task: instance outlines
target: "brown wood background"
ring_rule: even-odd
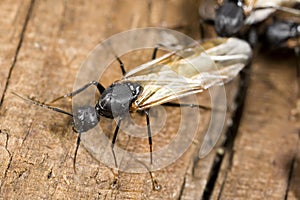
[[[136,174],[120,173],[118,188],[112,189],[110,186],[113,180],[111,170],[91,157],[87,151],[81,147],[78,154],[78,173],[74,174],[72,166],[76,137],[70,127],[70,121],[67,117],[27,104],[12,94],[13,91],[40,100],[48,100],[71,91],[78,69],[90,51],[101,41],[116,33],[134,28],[151,26],[172,28],[195,38],[199,38],[199,26],[198,7],[201,0],[166,0],[162,1],[146,0],[142,1],[120,0],[85,1],[81,0],[1,0],[0,5],[0,146],[0,199],[182,199],[255,199],[300,199],[300,169],[299,120],[291,115],[291,110],[295,107],[297,95],[296,72],[296,58],[291,54],[272,54],[260,52],[254,56],[251,72],[245,72],[249,79],[244,109],[240,118],[240,106],[232,121],[237,127],[237,135],[234,134],[236,127],[232,127],[223,138],[227,143],[214,151],[204,159],[198,160],[196,155],[200,145],[195,141],[184,155],[173,164],[155,173],[158,181],[163,186],[161,191],[152,191],[149,174]],[[230,101],[237,90],[243,82],[237,80],[227,87]],[[203,124],[209,119],[209,113],[204,113]],[[204,125],[198,132],[206,130]],[[69,108],[67,104],[63,108]]]

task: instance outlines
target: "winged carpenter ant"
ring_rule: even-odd
[[[179,98],[202,92],[216,85],[223,85],[236,77],[248,62],[252,55],[251,47],[245,42],[236,38],[216,38],[204,42],[200,45],[192,45],[179,50],[169,52],[158,58],[156,56],[158,48],[155,48],[152,57],[152,61],[143,64],[127,72],[120,58],[116,56],[118,62],[123,75],[123,78],[113,83],[106,88],[100,83],[96,81],[92,81],[78,89],[72,92],[57,98],[50,102],[50,104],[55,102],[63,98],[73,97],[84,91],[91,86],[95,86],[100,94],[95,106],[79,106],[74,113],[70,113],[55,107],[19,96],[25,100],[37,105],[72,117],[74,129],[78,134],[76,148],[74,156],[74,171],[75,167],[77,153],[80,143],[82,134],[87,131],[94,128],[102,118],[116,119],[116,127],[114,131],[110,147],[114,158],[115,167],[119,168],[115,153],[114,148],[120,128],[124,119],[128,117],[129,113],[140,112],[144,114],[146,119],[150,159],[151,166],[153,162],[153,148],[149,109],[158,105],[179,107],[183,106],[198,107],[204,109],[211,109],[204,106],[192,104],[187,104],[183,105],[171,102]],[[158,190],[160,187],[154,179],[151,170],[142,163],[150,173],[154,189]]]
[[[242,0],[230,0],[212,1],[206,0],[201,4],[199,9],[199,13],[204,22],[205,23],[214,25],[214,28],[218,36],[225,37],[230,37],[235,36],[243,39],[249,42],[252,46],[256,45],[262,33],[258,30],[264,28],[260,28],[268,18],[272,17],[277,15],[277,13],[282,12],[292,16],[300,17],[300,12],[297,6],[300,5],[300,1],[298,0],[287,1],[283,0],[277,1],[266,1],[256,0],[252,1]],[[274,43],[277,41],[271,41],[274,37],[271,36],[267,39]],[[204,31],[201,23],[201,32],[204,36]],[[276,34],[282,35],[279,31],[281,29],[277,29]],[[210,10],[211,12],[206,11]]]

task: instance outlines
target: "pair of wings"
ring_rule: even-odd
[[[300,4],[300,0],[273,0],[269,1],[263,0],[250,0],[246,1],[246,6],[247,4],[248,6],[249,14],[246,19],[245,24],[249,25],[260,22],[264,20],[277,11],[282,11],[286,13],[288,13],[294,16],[300,17],[300,10],[292,7],[296,6],[294,5]],[[247,7],[243,10],[247,11]]]
[[[243,3],[243,7],[244,13],[246,17],[245,21],[245,25],[249,25],[257,23],[262,21],[269,17],[272,14],[277,11],[282,11],[290,14],[294,16],[300,17],[300,10],[292,7],[296,6],[294,5],[300,4],[300,0],[244,0]],[[215,10],[217,7],[222,5],[225,0],[204,0],[201,4],[199,9],[199,13],[202,18],[207,19],[214,20],[215,16]]]
[[[252,51],[247,42],[236,38],[215,38],[204,42],[199,45],[194,45],[181,50],[168,53],[161,57],[146,63],[128,72],[120,82],[130,81],[139,83],[143,88],[143,90],[132,106],[137,110],[144,110],[154,106],[163,104],[188,95],[201,92],[215,85],[221,85],[233,79],[248,62],[252,55]]]

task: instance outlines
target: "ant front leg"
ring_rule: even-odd
[[[101,95],[105,89],[99,82],[95,81],[92,81],[82,87],[72,92],[59,97],[49,102],[48,104],[52,104],[57,101],[64,98],[71,97],[75,96],[80,93],[87,89],[89,87],[93,85],[97,87],[97,88]]]

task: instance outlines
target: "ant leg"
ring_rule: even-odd
[[[146,114],[147,127],[148,133],[148,138],[150,154],[150,160],[151,166],[153,162],[151,161],[153,161],[152,156],[152,137],[150,125],[149,114],[149,110],[147,110],[143,112]]]
[[[204,26],[202,21],[201,20],[199,24],[199,28],[200,36],[201,40],[204,40],[205,39],[205,35]]]
[[[116,169],[117,167],[117,172],[115,173],[112,168],[112,172],[115,177],[113,183],[111,184],[111,188],[114,189],[118,187],[118,178],[119,174],[118,165],[115,152],[114,151],[114,146],[117,138],[117,134],[118,134],[122,119],[123,118],[120,118],[117,123],[117,125],[115,129],[112,141],[111,148],[115,164]]]
[[[118,168],[117,160],[115,154],[114,150],[114,146],[116,141],[118,132],[121,124],[122,119],[121,117],[118,121],[116,128],[114,132],[114,133],[111,146],[112,151],[114,159],[116,169],[117,168]]]
[[[259,39],[257,28],[259,27],[255,26],[251,26],[247,34],[248,35],[243,38],[247,41],[248,41],[248,42],[250,45],[252,49],[256,47],[258,43],[258,39]]]
[[[76,146],[74,154],[73,165],[74,172],[76,175],[76,168],[75,164],[76,166],[76,161],[77,155],[81,140],[81,132],[78,132],[77,143],[76,141]]]
[[[152,60],[154,60],[156,58],[158,49],[159,47],[158,46],[154,48],[152,55]]]
[[[182,107],[180,106],[185,107],[190,107],[194,108],[192,107],[197,107],[204,110],[212,110],[212,108],[208,106],[206,106],[195,104],[182,104],[170,102],[168,102],[163,104],[162,105],[162,106],[177,107]]]
[[[152,172],[146,164],[139,160],[134,157],[133,158],[133,159],[142,165],[146,168],[151,178],[153,190],[158,191],[160,191],[162,187],[161,186],[158,181],[155,177],[154,173]]]
[[[72,92],[59,97],[49,102],[48,104],[51,104],[61,99],[68,97],[72,97],[80,93],[92,85],[95,85],[100,93],[101,94],[105,89],[99,82],[95,81],[92,81],[82,87]]]
[[[117,55],[116,57],[117,61],[119,62],[122,73],[122,74],[124,77],[126,73],[123,62],[121,60]]]
[[[206,37],[206,33],[204,25],[213,26],[214,26],[215,23],[214,20],[210,19],[202,19],[201,21],[200,19],[199,28],[200,36],[201,40],[204,40]]]
[[[156,178],[155,177],[154,173],[148,170],[149,173],[151,178],[153,190],[158,191],[160,191],[162,187],[161,186],[158,182]]]
[[[148,132],[148,138],[150,154],[150,160],[151,168],[153,163],[153,158],[152,151],[153,153],[152,146],[152,137],[150,123],[149,114],[149,110],[145,110],[144,112],[146,115],[147,126]],[[153,190],[159,191],[160,189],[161,191],[161,187],[158,182],[155,178],[155,177],[152,171],[145,165],[150,175],[152,182]]]
[[[116,56],[117,61],[119,62],[123,77],[124,75],[125,77],[126,71],[124,67],[124,64],[118,56]],[[159,46],[163,46],[162,45],[158,45],[158,46],[154,48],[154,50],[152,54],[152,59],[153,61],[156,57]]]
[[[40,102],[25,98],[14,92],[12,92],[12,93],[25,101],[29,101],[28,102],[41,107],[52,110],[56,112],[58,112],[72,117],[73,119],[73,114],[70,113],[55,107],[50,106]],[[78,133],[78,135],[77,139],[75,153],[74,152],[73,168],[76,175],[76,162],[77,154],[79,147],[81,139],[81,132],[77,132],[74,128],[73,126],[73,131]]]
[[[152,60],[156,59],[157,54],[158,50],[160,47],[165,47],[166,48],[169,46],[162,44],[158,43],[160,44],[156,44],[158,45],[154,48],[152,55],[151,59],[152,57]]]

